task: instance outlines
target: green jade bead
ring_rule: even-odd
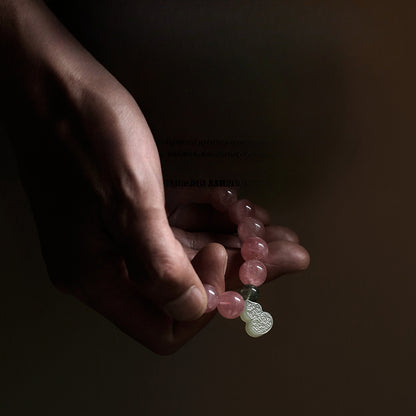
[[[241,290],[240,288],[240,293],[242,296],[244,300],[249,300],[254,302],[258,299],[259,295],[259,288],[253,285],[245,285]]]

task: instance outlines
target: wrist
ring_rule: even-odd
[[[59,105],[63,100],[64,105],[79,106],[85,94],[99,94],[109,97],[111,92],[116,91],[120,94],[123,90],[117,80],[101,65],[90,54],[72,35],[41,0],[0,0],[0,52],[5,58],[5,64],[0,70],[1,87],[4,92],[2,103],[7,106],[6,113],[21,111],[27,105],[42,118],[48,118],[59,109]]]

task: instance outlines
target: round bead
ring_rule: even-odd
[[[262,239],[258,237],[250,237],[242,244],[241,249],[241,254],[245,261],[253,260],[263,260],[267,257],[269,252],[267,243]]]
[[[211,203],[213,207],[219,211],[225,211],[232,205],[237,201],[237,194],[235,190],[228,188],[223,188],[220,187],[212,189],[211,199]]]
[[[219,297],[217,291],[215,287],[209,284],[203,284],[204,287],[206,292],[207,298],[207,306],[206,313],[208,313],[214,310],[217,306],[219,301]]]
[[[241,199],[236,202],[230,206],[229,211],[229,216],[231,220],[234,224],[238,224],[245,220],[248,217],[253,217],[255,214],[255,208],[253,203],[246,199]]]
[[[259,296],[259,288],[253,285],[248,284],[241,289],[240,288],[240,293],[242,296],[244,300],[249,300],[255,302],[256,302]]]
[[[267,268],[263,263],[258,260],[248,260],[242,264],[239,270],[239,275],[240,279],[243,284],[248,285],[259,286],[265,282],[267,275]]]
[[[245,307],[245,303],[243,297],[239,293],[232,291],[228,291],[223,293],[219,296],[219,302],[217,308],[219,313],[225,318],[230,319],[234,319],[240,316]]]
[[[255,236],[259,237],[264,239],[266,233],[265,228],[262,222],[256,218],[252,217],[246,217],[238,226],[238,235],[241,241],[244,241],[249,238]]]

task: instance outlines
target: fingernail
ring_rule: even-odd
[[[177,298],[171,301],[167,304],[164,307],[165,312],[174,319],[180,321],[189,321],[194,320],[198,318],[205,312],[206,306],[205,297],[197,287],[193,285],[185,292]]]

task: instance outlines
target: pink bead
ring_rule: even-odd
[[[265,228],[262,222],[256,218],[252,217],[246,217],[238,226],[238,234],[241,241],[244,241],[250,237],[256,236],[264,239],[266,233]]]
[[[252,260],[263,260],[267,258],[268,254],[268,246],[266,242],[262,239],[258,237],[250,237],[242,244],[241,249],[241,254],[245,261]]]
[[[244,310],[245,304],[243,297],[239,293],[232,291],[228,291],[223,293],[219,297],[219,302],[217,308],[219,313],[225,318],[229,319],[233,319],[239,317],[243,310]]]
[[[209,284],[203,284],[204,287],[206,292],[207,298],[207,306],[206,313],[208,313],[214,310],[217,306],[219,301],[219,297],[217,291],[215,287]]]
[[[253,217],[255,213],[255,208],[253,203],[246,199],[241,199],[236,202],[230,206],[229,210],[229,214],[230,218],[233,223],[238,224],[245,220],[248,217]]]
[[[261,262],[257,260],[251,260],[244,262],[241,266],[239,270],[239,275],[241,282],[245,285],[250,285],[258,286],[262,285],[265,281],[267,276],[267,269],[265,265]]]
[[[223,188],[219,187],[212,190],[211,199],[212,206],[219,211],[225,211],[232,205],[237,201],[237,194],[235,190],[228,188]]]

